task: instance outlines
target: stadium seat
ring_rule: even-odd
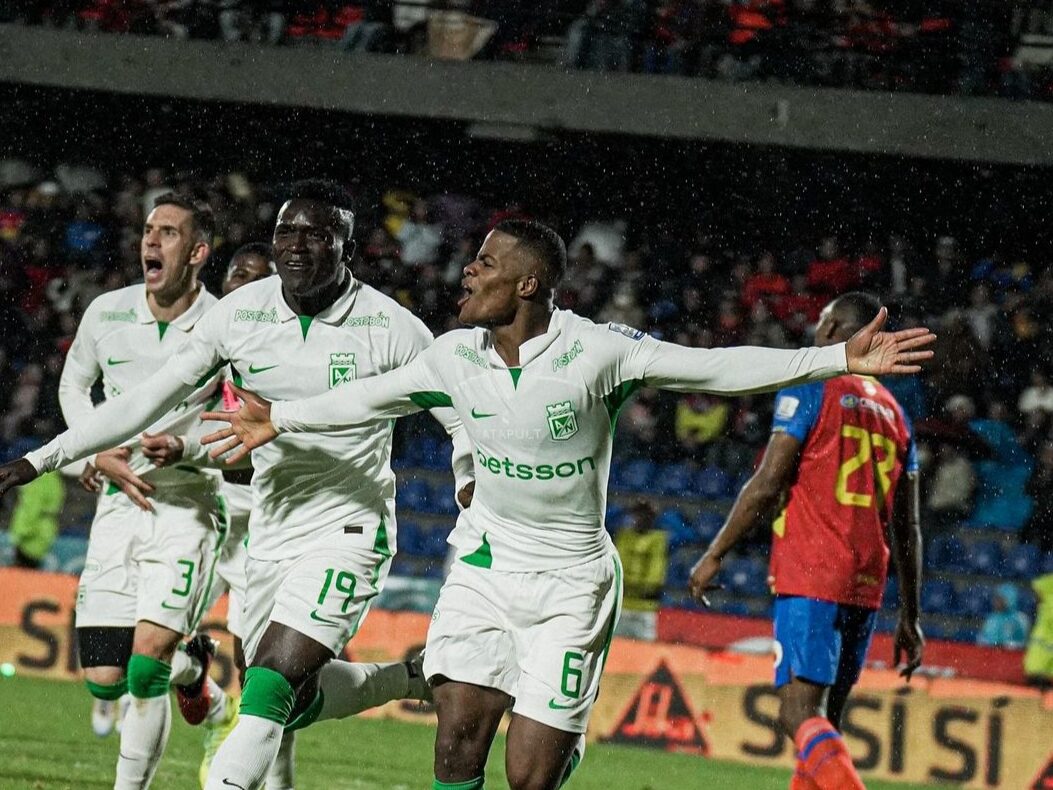
[[[676,496],[694,496],[695,469],[692,464],[685,462],[665,465],[659,471],[658,477],[655,481],[656,487],[661,493]]]
[[[988,576],[996,577],[1004,575],[1005,567],[1000,547],[998,543],[988,540],[974,542],[968,555],[970,568],[975,573]]]
[[[956,596],[960,612],[971,617],[983,617],[990,613],[991,609],[992,592],[990,586],[985,584],[967,583],[959,586]]]
[[[421,530],[420,553],[424,556],[431,558],[438,558],[440,561],[445,558],[447,551],[447,545],[446,538],[449,531],[443,527],[433,527]]]
[[[710,510],[701,510],[694,521],[694,526],[700,541],[704,543],[708,543],[716,536],[723,524],[724,520],[724,516],[719,512]]]
[[[956,614],[956,603],[953,585],[945,580],[935,579],[923,582],[921,594],[921,604],[923,611],[935,614]]]
[[[954,631],[953,638],[956,641],[975,644],[977,640],[979,632],[979,629],[969,626],[961,626]]]
[[[699,472],[696,481],[696,489],[699,495],[708,499],[716,499],[728,497],[730,488],[730,481],[726,472],[716,466],[708,466]]]
[[[1029,580],[1039,574],[1040,555],[1036,546],[1029,544],[1020,544],[1013,547],[1006,555],[1004,564],[1009,574],[1016,578]]]
[[[882,603],[882,609],[896,609],[900,603],[898,579],[892,574],[888,579],[883,596]]]
[[[401,483],[396,490],[396,504],[399,509],[424,513],[429,512],[430,502],[430,490],[426,481],[419,478],[411,478]]]
[[[605,521],[605,527],[608,532],[612,534],[616,533],[624,524],[627,513],[626,509],[620,505],[612,501],[608,501],[606,508]]]
[[[925,566],[932,570],[940,570],[964,572],[970,569],[969,560],[969,552],[964,542],[954,534],[938,534],[930,541],[925,554]]]
[[[649,490],[656,475],[657,466],[654,462],[648,459],[637,458],[626,462],[618,467],[618,479],[614,481],[615,487],[624,490],[636,492]]]
[[[409,555],[418,556],[422,554],[422,535],[420,526],[415,521],[400,520],[397,529],[397,543],[398,555]]]
[[[1046,552],[1041,559],[1040,569],[1041,574],[1053,573],[1053,552]]]

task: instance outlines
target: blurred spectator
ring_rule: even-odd
[[[629,510],[627,523],[619,529],[614,542],[623,566],[624,606],[625,610],[656,611],[665,582],[667,569],[668,535],[655,526],[656,510],[649,501],[640,499]]]
[[[834,296],[851,290],[858,287],[861,281],[859,269],[843,255],[837,237],[829,236],[821,240],[816,257],[807,267],[807,285],[810,291],[828,296]]]
[[[36,478],[28,484],[19,488],[17,499],[10,520],[10,537],[15,553],[14,564],[19,567],[38,568],[43,558],[53,544],[58,532],[58,520],[65,498],[64,485],[59,472],[52,472]]]
[[[428,204],[422,200],[415,200],[410,216],[404,221],[395,236],[401,246],[401,258],[404,263],[411,266],[434,263],[437,259],[442,240],[441,227],[430,221]]]
[[[994,611],[986,617],[977,640],[980,645],[1018,649],[1023,647],[1027,641],[1030,623],[1026,615],[1019,611],[1019,592],[1015,585],[1008,583],[999,585],[996,589],[992,604]]]
[[[394,26],[394,0],[366,0],[362,5],[362,17],[348,25],[339,45],[350,52],[387,52],[392,50],[394,46],[393,36]]]
[[[1018,410],[1023,413],[1038,411],[1048,414],[1053,413],[1053,385],[1050,384],[1046,370],[1037,366],[1031,370],[1031,384],[1021,393],[1018,403]]]
[[[976,474],[969,459],[955,447],[950,444],[939,444],[933,464],[935,468],[928,484],[928,495],[925,503],[929,512],[925,523],[935,530],[944,530],[951,529],[966,521],[972,511],[973,496],[976,484]]]
[[[1034,625],[1031,630],[1024,658],[1024,671],[1029,683],[1044,689],[1053,688],[1053,572],[1032,580],[1031,584],[1038,602]]]
[[[568,30],[564,62],[568,68],[612,71],[628,71],[632,67],[633,43],[639,36],[644,25],[646,8],[642,0],[592,0],[583,16],[572,24]]]
[[[1034,500],[1034,508],[1030,517],[1021,534],[1021,539],[1036,546],[1042,551],[1053,551],[1053,442],[1046,441],[1042,446],[1037,456],[1037,466],[1028,483],[1027,492]]]

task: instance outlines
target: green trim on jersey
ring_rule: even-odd
[[[452,399],[447,393],[436,391],[423,391],[410,394],[410,401],[420,408],[425,409],[430,409],[440,407],[452,407],[453,403]]]
[[[301,315],[298,316],[303,338],[305,341],[310,327],[314,317],[310,316]]]
[[[611,435],[613,436],[620,411],[635,392],[643,387],[643,380],[636,379],[619,383],[612,392],[602,398],[604,404],[609,414],[611,427]]]
[[[159,334],[159,340],[162,341],[170,325],[170,322],[162,321],[158,320],[157,323]]]
[[[601,674],[606,663],[609,653],[610,648],[620,616],[623,595],[622,582],[622,567],[620,559],[618,555],[614,555],[613,560],[615,568],[615,583],[617,591],[617,596],[605,640],[603,651],[603,657],[601,663]]]
[[[488,569],[492,567],[493,560],[491,548],[486,533],[483,533],[481,545],[472,553],[461,558],[462,561],[470,565]]]
[[[105,493],[106,496],[111,496],[121,492],[121,490],[114,482],[110,482],[107,487]]]
[[[514,388],[517,389],[518,387],[518,382],[520,379],[522,372],[522,367],[512,367],[508,369],[512,379]]]
[[[196,382],[194,386],[195,388],[199,388],[203,386],[217,374],[224,366],[228,364],[227,360],[223,360],[218,363]]]

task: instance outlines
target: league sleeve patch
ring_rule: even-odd
[[[776,419],[791,419],[797,411],[800,404],[800,400],[792,396],[781,396],[778,401],[775,412]]]
[[[608,330],[619,333],[633,340],[637,341],[644,337],[645,333],[642,331],[620,323],[610,322],[608,325]]]

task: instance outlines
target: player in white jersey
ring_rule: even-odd
[[[932,352],[914,350],[933,339],[926,329],[881,333],[885,311],[846,344],[792,351],[755,348],[693,349],[662,342],[619,324],[599,325],[553,306],[553,293],[565,269],[566,251],[557,233],[537,223],[512,220],[498,224],[464,274],[459,321],[476,328],[446,333],[409,365],[386,375],[349,384],[345,389],[300,402],[270,404],[250,393],[242,393],[244,405],[236,415],[208,414],[233,424],[205,441],[236,435],[216,451],[238,454],[309,431],[328,430],[438,406],[452,406],[461,417],[475,450],[476,484],[473,498],[450,539],[459,556],[443,587],[429,630],[424,668],[433,685],[438,715],[434,788],[481,788],[487,754],[503,712],[512,705],[505,766],[511,788],[556,788],[566,779],[586,727],[618,612],[622,573],[604,521],[614,422],[627,397],[640,386],[736,395],[854,372],[876,374],[907,372]]]
[[[285,725],[295,728],[320,718],[339,718],[393,698],[423,693],[427,685],[404,664],[379,666],[330,662],[356,631],[386,577],[395,546],[394,475],[390,468],[392,423],[376,419],[355,427],[274,442],[251,457],[254,469],[246,601],[242,615],[248,668],[238,724],[213,761],[207,787],[258,788],[275,756]],[[244,286],[223,299],[195,326],[195,343],[126,397],[110,401],[33,455],[0,467],[0,492],[136,432],[182,398],[199,378],[231,364],[250,387],[276,399],[307,397],[406,365],[433,341],[426,327],[398,303],[355,279],[345,265],[352,252],[353,217],[345,191],[322,182],[301,182],[280,210],[273,238],[273,255],[280,275]],[[471,452],[453,410],[436,413],[454,439],[454,469],[459,491],[471,480]]]
[[[149,433],[99,454],[91,461],[101,478],[99,503],[91,529],[87,557],[77,593],[76,620],[80,659],[90,693],[99,700],[114,700],[129,691],[133,702],[123,722],[115,787],[146,788],[164,749],[170,723],[169,685],[203,680],[207,668],[176,647],[184,635],[193,632],[205,601],[220,534],[214,516],[219,476],[189,466],[155,467],[149,455],[153,434],[179,433],[194,425],[217,386],[216,376],[203,376],[194,389],[149,427]],[[66,423],[74,426],[94,415],[91,388],[101,376],[107,401],[134,387],[162,367],[179,348],[216,299],[199,284],[197,276],[209,257],[213,223],[209,207],[171,194],[159,197],[144,226],[140,250],[145,282],[101,295],[87,307],[65,363],[58,390]]]

